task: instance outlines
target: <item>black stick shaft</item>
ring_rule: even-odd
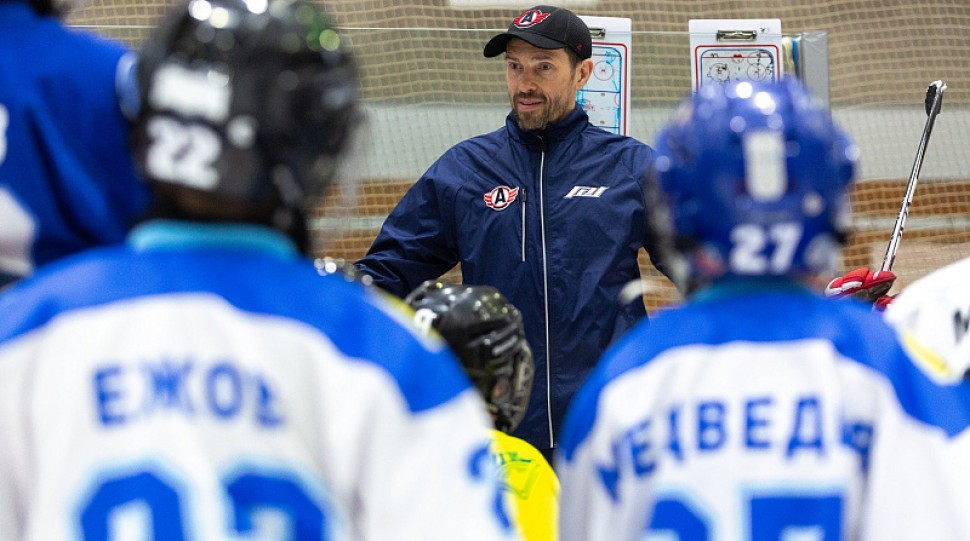
[[[944,92],[946,88],[946,83],[939,80],[934,82],[928,87],[926,101],[927,119],[914,162],[905,194],[883,262],[881,269],[885,271],[890,271],[894,262],[895,258],[915,191],[923,161],[936,118],[940,111]]]

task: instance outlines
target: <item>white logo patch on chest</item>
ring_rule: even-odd
[[[567,199],[577,197],[587,197],[598,198],[609,188],[604,186],[597,187],[583,186],[575,186],[563,197]]]

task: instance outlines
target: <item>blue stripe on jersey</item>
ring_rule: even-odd
[[[47,265],[32,277],[13,285],[0,296],[0,343],[41,327],[60,313],[143,296],[185,293],[211,293],[222,297],[238,309],[249,312],[290,318],[318,329],[354,362],[371,362],[384,368],[395,380],[412,412],[420,412],[446,402],[470,386],[461,368],[447,350],[431,352],[414,336],[382,310],[387,305],[378,295],[338,276],[321,277],[311,263],[302,258],[279,257],[286,249],[259,250],[253,247],[278,235],[277,249],[290,241],[265,227],[259,241],[240,249],[237,238],[226,247],[215,240],[219,235],[210,231],[210,245],[179,250],[153,249],[134,251],[127,247],[100,248]]]
[[[841,355],[883,374],[891,384],[904,411],[917,420],[940,428],[952,436],[970,427],[970,383],[963,381],[954,385],[937,385],[907,357],[892,330],[863,303],[850,300],[831,301],[807,291],[778,289],[741,295],[709,295],[705,300],[660,313],[649,322],[635,328],[611,348],[573,399],[560,441],[562,450],[567,460],[586,437],[596,421],[596,406],[605,387],[628,371],[648,363],[665,350],[696,344],[717,346],[735,341],[768,343],[817,338],[829,340]]]

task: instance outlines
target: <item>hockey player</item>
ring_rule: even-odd
[[[414,321],[427,333],[433,328],[442,336],[456,354],[484,400],[495,426],[493,456],[499,466],[506,493],[514,504],[516,519],[527,541],[553,541],[558,539],[558,480],[550,465],[538,450],[525,441],[509,434],[521,421],[528,405],[533,379],[534,367],[532,353],[525,337],[521,314],[510,302],[491,286],[447,284],[428,280],[406,297],[405,302],[415,310]]]
[[[99,248],[50,265],[7,289],[0,302],[0,540],[109,539],[491,540],[515,538],[488,450],[490,422],[452,353],[400,323],[407,313],[360,285],[337,276],[322,277],[302,253],[307,241],[302,205],[318,198],[335,177],[360,119],[356,69],[345,42],[313,4],[289,0],[191,0],[178,6],[141,51],[138,75],[142,108],[133,127],[136,159],[157,196],[151,218],[133,230],[123,246]]]
[[[650,200],[658,201],[650,225],[681,276],[697,285],[687,302],[634,329],[607,352],[567,412],[556,469],[562,483],[560,532],[563,540],[724,539],[970,540],[968,436],[970,389],[966,384],[937,385],[908,358],[892,330],[863,303],[832,302],[804,282],[816,273],[829,272],[845,232],[847,188],[853,176],[857,150],[794,79],[778,83],[707,86],[687,101],[658,137],[656,166],[647,180]]]
[[[0,0],[0,117],[0,286],[31,273],[36,267],[91,247],[121,242],[128,229],[143,215],[148,203],[147,187],[137,179],[129,150],[127,121],[122,112],[121,97],[132,90],[130,78],[133,57],[122,44],[65,27],[60,19],[72,7],[73,0]]]
[[[889,323],[901,332],[905,342],[925,351],[926,367],[944,379],[958,379],[966,377],[970,370],[970,290],[965,283],[965,278],[970,270],[970,258],[965,258],[943,267],[911,283],[898,294],[886,310],[884,316]]]

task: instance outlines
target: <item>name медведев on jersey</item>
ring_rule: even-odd
[[[678,405],[659,415],[648,417],[632,424],[611,442],[611,456],[609,461],[601,462],[597,468],[603,486],[615,501],[618,497],[616,486],[619,478],[625,475],[640,477],[651,474],[665,456],[678,463],[731,450],[756,453],[778,452],[788,461],[809,452],[823,459],[828,447],[840,443],[856,451],[860,457],[860,467],[866,469],[872,433],[872,423],[864,420],[842,421],[838,427],[827,427],[821,398],[813,393],[794,397],[790,403],[780,403],[776,397],[769,395],[744,397],[729,401],[713,398],[688,405]]]

